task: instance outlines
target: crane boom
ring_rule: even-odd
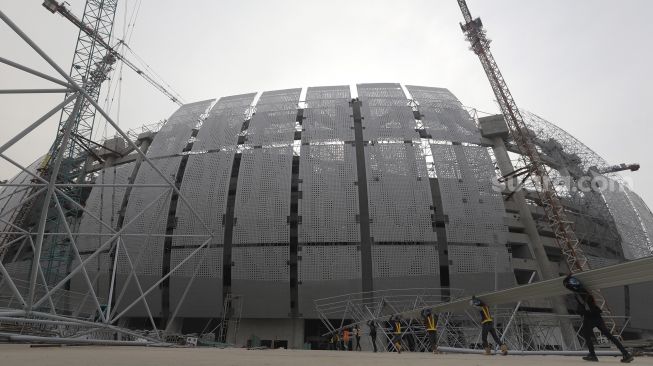
[[[149,83],[175,103],[181,106],[183,103],[182,98],[164,87],[120,53],[111,46],[99,35],[73,14],[63,3],[59,3],[55,0],[45,0],[43,4],[44,7],[53,13],[58,13],[62,16],[70,21],[88,36],[93,38],[96,42],[106,49],[109,55],[122,62],[142,77]],[[124,43],[123,41],[119,41],[119,44]]]
[[[546,167],[534,143],[532,134],[527,127],[521,114],[490,50],[490,40],[486,38],[486,33],[480,18],[473,19],[465,0],[457,0],[466,23],[460,25],[463,32],[471,45],[471,49],[479,58],[510,131],[513,140],[530,169],[532,179],[549,223],[555,234],[556,242],[564,257],[570,273],[582,272],[590,269],[588,261],[581,248],[580,243],[574,231],[573,224],[567,217],[563,204],[552,184]],[[594,294],[597,303],[606,314],[610,313],[604,297],[597,290]],[[608,325],[614,332],[615,326],[613,321],[607,320]]]

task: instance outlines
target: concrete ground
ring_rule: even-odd
[[[28,345],[1,344],[0,349],[0,366],[20,365],[57,366],[110,366],[154,366],[179,365],[198,366],[211,365],[230,366],[251,365],[280,366],[323,366],[345,365],[368,366],[400,365],[475,366],[492,366],[589,365],[578,357],[552,356],[489,356],[477,355],[412,353],[406,352],[401,354],[387,353],[287,350],[256,350],[234,349],[196,348],[113,347],[83,346],[51,347],[43,347],[33,348]],[[632,365],[653,365],[653,357],[640,357],[635,359]],[[619,364],[619,357],[600,357],[602,364]]]

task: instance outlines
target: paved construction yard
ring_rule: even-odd
[[[290,366],[294,365],[309,366],[323,366],[350,365],[355,366],[414,365],[461,366],[465,365],[476,366],[525,366],[548,365],[589,365],[578,357],[550,356],[496,356],[445,354],[436,355],[421,353],[388,353],[282,350],[262,350],[195,348],[114,347],[82,346],[52,347],[32,347],[25,345],[1,344],[0,349],[0,366],[29,366],[33,365],[74,366],[90,365],[107,366],[131,365],[138,366],[195,365],[199,366],[210,365],[249,365]],[[653,357],[639,357],[631,364],[636,365],[653,365]],[[621,364],[618,357],[600,357],[602,364]]]

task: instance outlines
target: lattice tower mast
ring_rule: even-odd
[[[71,78],[80,85],[85,85],[85,89],[94,101],[98,101],[102,83],[106,78],[116,60],[102,44],[101,40],[108,44],[111,37],[118,0],[87,0],[82,18],[82,22],[88,31],[79,30],[75,51],[70,71]],[[73,125],[71,136],[75,140],[92,140],[93,129],[95,120],[96,110],[89,102],[85,100],[79,112]],[[59,132],[50,151],[50,157],[55,156],[61,143],[63,127],[73,111],[74,105],[72,102],[62,110],[59,125]],[[85,144],[77,143],[71,143],[64,157],[73,158],[82,155]],[[89,31],[96,36],[91,36]]]
[[[562,252],[570,272],[575,273],[585,271],[590,269],[588,261],[582,250],[578,239],[574,231],[573,224],[567,217],[561,200],[551,183],[547,169],[541,158],[531,135],[490,50],[490,41],[487,37],[480,18],[473,19],[465,0],[457,0],[465,21],[460,27],[471,45],[471,50],[478,56],[498,102],[504,118],[509,128],[513,140],[526,163],[530,168],[535,188],[544,208],[546,216],[555,234],[556,242]],[[596,302],[607,315],[611,315],[605,300],[599,291],[593,291]],[[608,326],[614,331],[615,323],[607,319]]]
[[[102,85],[117,59],[102,45],[110,42],[118,0],[87,0],[81,21],[83,26],[79,31],[70,72],[71,78],[77,83],[84,86],[85,90],[94,101],[98,101]],[[92,148],[89,143],[93,140],[93,134],[96,110],[88,100],[84,99],[78,111],[75,110],[75,103],[71,103],[62,109],[57,135],[46,159],[41,166],[41,174],[59,182],[70,183],[83,180],[84,174],[85,157]],[[45,275],[48,282],[55,283],[66,274],[72,258],[68,239],[63,237],[53,237],[47,254],[41,259],[45,269]],[[74,118],[70,134],[70,140],[63,153],[62,165],[57,177],[50,176],[51,163],[61,148],[65,125],[70,117]],[[70,219],[76,227],[77,209],[64,206],[65,218],[57,214],[52,215],[52,225],[57,229],[63,228],[62,221]],[[83,191],[79,188],[68,188],[66,193],[81,204]],[[47,8],[54,3],[46,0],[43,5]]]

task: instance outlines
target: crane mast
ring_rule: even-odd
[[[521,114],[490,50],[490,41],[487,37],[480,18],[473,19],[465,0],[457,0],[464,18],[461,28],[471,45],[471,49],[478,57],[482,65],[511,134],[513,141],[524,159],[530,171],[535,188],[544,208],[546,217],[555,235],[556,242],[564,257],[570,273],[582,272],[590,269],[588,261],[581,248],[580,243],[574,231],[573,224],[567,217],[561,199],[552,184],[546,167],[534,143],[532,134],[527,127]],[[605,299],[597,290],[593,292],[596,301],[606,315],[610,315]],[[615,326],[614,322],[610,320],[605,321],[614,333]]]

